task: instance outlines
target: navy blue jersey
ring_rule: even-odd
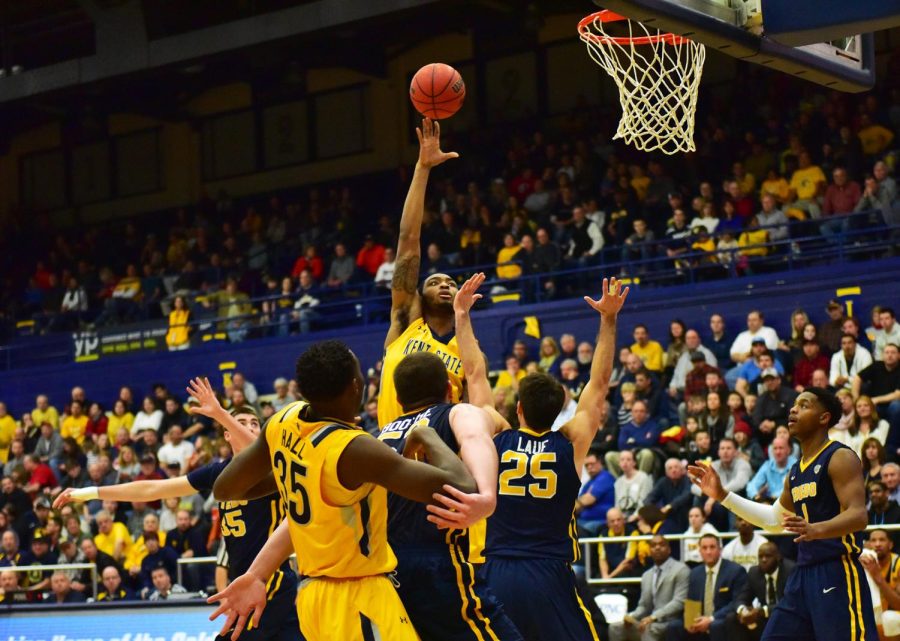
[[[581,483],[575,468],[573,445],[562,433],[549,431],[542,434],[524,428],[502,432],[493,439],[499,455],[499,489],[495,512],[488,518],[485,552],[485,557],[530,558],[556,559],[571,562],[579,558],[574,517],[574,509]]]
[[[388,539],[391,546],[440,547],[446,549],[447,545],[446,532],[440,530],[433,524],[427,521],[428,513],[424,504],[410,500],[389,492],[388,499]],[[428,426],[435,430],[447,446],[455,452],[459,453],[459,447],[450,425],[449,416],[454,404],[443,403],[431,406],[415,413],[407,414],[384,426],[378,438],[402,455],[404,449],[408,432],[415,426]]]
[[[246,573],[256,556],[284,518],[285,511],[279,493],[274,493],[265,497],[248,501],[230,501],[218,503],[222,536],[227,550],[229,578],[232,580]],[[230,460],[211,463],[187,474],[188,481],[197,491],[211,491],[216,480],[230,461]],[[296,589],[297,577],[286,560],[266,584],[270,600],[279,591]]]
[[[838,442],[828,440],[820,450],[805,463],[799,461],[792,466],[789,475],[789,486],[796,513],[802,516],[810,523],[822,522],[833,518],[841,512],[841,506],[828,472],[831,457],[840,449],[851,449]],[[842,537],[799,542],[797,562],[800,566],[814,564],[837,559],[843,556],[856,557],[861,552],[862,536],[860,532]]]

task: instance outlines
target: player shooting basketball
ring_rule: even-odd
[[[453,303],[457,290],[457,284],[449,275],[438,273],[429,276],[423,284],[421,294],[418,289],[421,257],[421,229],[425,205],[425,195],[430,170],[449,159],[458,157],[458,153],[442,151],[440,147],[440,124],[426,117],[417,131],[420,147],[419,156],[401,217],[392,290],[391,322],[384,344],[385,349],[378,406],[378,420],[380,427],[388,424],[404,413],[397,397],[393,382],[393,374],[397,365],[406,355],[419,351],[428,351],[440,357],[446,366],[453,388],[453,401],[458,402],[461,398],[463,375],[455,334]]]
[[[791,436],[799,440],[802,457],[789,471],[780,499],[773,506],[757,503],[724,490],[718,474],[710,465],[699,463],[688,468],[693,481],[704,493],[747,521],[772,532],[788,531],[797,535],[798,550],[797,569],[788,580],[784,595],[772,613],[762,637],[763,641],[787,640],[798,641],[874,641],[878,638],[866,575],[858,559],[861,548],[861,532],[867,525],[866,499],[860,460],[853,450],[828,438],[828,429],[836,423],[842,412],[840,404],[830,392],[819,388],[808,388],[797,397],[789,415],[788,426]]]

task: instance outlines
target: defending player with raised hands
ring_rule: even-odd
[[[799,395],[790,411],[788,425],[790,433],[800,444],[801,458],[788,472],[780,499],[773,505],[760,504],[725,491],[718,475],[712,467],[703,463],[688,467],[692,480],[704,493],[747,521],[772,532],[786,531],[795,534],[798,545],[797,569],[788,580],[784,595],[772,613],[762,636],[763,641],[874,641],[878,638],[868,585],[859,557],[862,548],[861,533],[867,526],[866,502],[861,463],[854,450],[828,438],[828,430],[842,416],[841,406],[832,393],[820,388],[808,388]]]
[[[589,380],[582,394],[574,416],[558,433],[550,430],[565,401],[560,383],[546,374],[529,374],[520,383],[517,410],[520,428],[514,429],[495,411],[484,360],[477,343],[469,312],[480,297],[476,290],[485,278],[478,273],[461,287],[455,302],[457,334],[464,365],[470,401],[488,411],[497,432],[493,442],[501,459],[497,508],[487,522],[486,562],[482,573],[488,587],[501,601],[507,614],[526,639],[584,641],[598,638],[590,616],[579,597],[570,563],[580,556],[575,536],[573,509],[580,485],[580,470],[589,447],[599,427],[602,404],[606,396],[613,363],[617,317],[629,290],[619,291],[617,279],[603,280],[603,293],[600,300],[584,299],[602,317]],[[448,496],[435,497],[443,506],[428,505],[429,520],[441,527],[454,527],[468,509],[471,498],[456,490],[447,490]],[[534,608],[535,594],[541,595],[541,608]]]
[[[221,529],[228,558],[228,576],[233,579],[247,571],[251,562],[282,521],[285,511],[281,497],[271,488],[253,501],[219,501]],[[53,506],[57,509],[70,502],[94,500],[139,501],[144,502],[192,495],[200,491],[210,491],[218,477],[231,461],[227,460],[209,464],[185,475],[161,480],[136,481],[117,485],[76,489],[68,488],[56,498]],[[294,603],[297,592],[297,577],[287,562],[281,562],[271,567],[265,577],[262,599],[268,606],[268,615],[262,619],[262,610],[245,622],[247,641],[302,641]],[[260,424],[254,409],[248,406],[236,408],[230,413],[221,406],[207,378],[194,378],[185,391],[198,400],[198,405],[190,407],[191,413],[206,416],[223,425],[225,438],[236,455],[258,439]],[[219,638],[223,640],[230,628],[223,628]]]
[[[392,300],[389,329],[384,342],[384,355],[378,407],[378,424],[384,426],[404,413],[393,386],[393,372],[400,361],[409,354],[419,351],[429,351],[439,356],[444,362],[453,386],[452,401],[459,402],[463,389],[463,377],[454,332],[453,299],[457,292],[457,284],[449,275],[440,273],[432,274],[426,278],[419,293],[419,275],[421,259],[421,230],[425,207],[425,196],[430,170],[449,159],[458,158],[458,153],[442,151],[440,147],[440,124],[425,117],[421,127],[416,130],[420,147],[419,155],[401,216],[394,274],[391,287]]]
[[[247,618],[266,608],[263,577],[294,551],[303,580],[296,603],[302,632],[311,641],[321,640],[364,641],[379,638],[402,641],[419,639],[388,575],[398,562],[387,540],[387,490],[414,501],[428,502],[446,483],[469,492],[476,490],[475,482],[459,458],[429,429],[411,429],[404,454],[427,459],[428,464],[405,458],[355,425],[365,385],[356,356],[340,341],[326,341],[314,344],[297,361],[297,383],[306,401],[292,403],[273,416],[266,425],[264,436],[234,459],[215,484],[215,495],[231,500],[251,500],[267,481],[276,485],[287,507],[287,519],[270,538],[247,573],[211,599],[222,603],[211,618],[227,613],[224,630],[234,625],[233,639],[237,639]]]

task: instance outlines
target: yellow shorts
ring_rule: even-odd
[[[419,637],[412,625],[394,586],[386,576],[380,575],[355,579],[312,578],[302,581],[298,590],[297,607],[301,630],[307,641],[370,641],[377,639],[396,641],[419,641]]]

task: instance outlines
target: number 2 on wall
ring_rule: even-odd
[[[544,499],[552,498],[556,494],[557,484],[557,475],[555,471],[543,468],[543,464],[554,464],[556,460],[556,453],[550,452],[537,453],[530,456],[526,453],[508,450],[501,457],[500,461],[501,465],[513,463],[514,467],[502,471],[499,478],[500,494],[511,496],[525,496],[526,492],[535,498]],[[524,484],[515,484],[514,482],[523,479],[527,474],[533,482]]]

